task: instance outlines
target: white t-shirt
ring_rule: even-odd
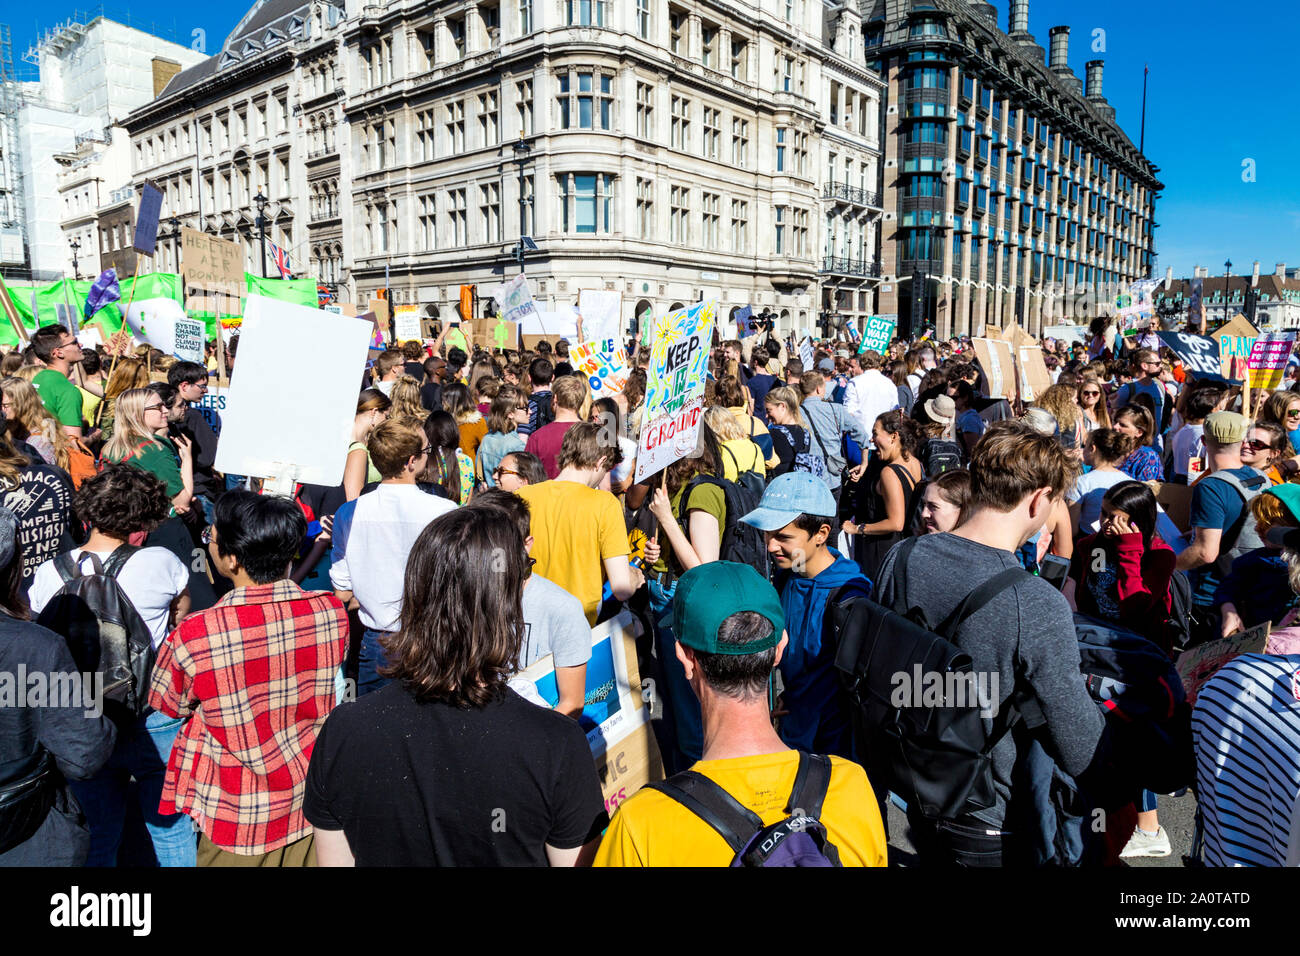
[[[1093,470],[1079,477],[1072,488],[1067,491],[1065,497],[1068,504],[1081,502],[1079,528],[1081,534],[1092,534],[1098,530],[1102,501],[1107,490],[1120,483],[1132,480],[1131,476],[1118,470]]]
[[[154,649],[158,648],[169,632],[169,613],[173,600],[188,587],[189,573],[185,565],[171,552],[161,547],[145,547],[132,554],[117,573],[117,581],[150,630]],[[37,569],[29,593],[33,616],[39,614],[63,585],[63,580],[51,559]],[[101,562],[107,561],[112,551],[95,551]],[[76,561],[83,553],[83,549],[77,548],[69,552]],[[91,561],[81,564],[82,573],[91,573]]]
[[[631,474],[639,444],[621,436],[617,439],[622,453],[622,461],[611,470],[610,477],[612,482],[621,483],[625,482]]]
[[[1188,477],[1188,460],[1193,456],[1204,457],[1204,449],[1203,438],[1204,424],[1185,424],[1175,435],[1172,442],[1172,451],[1173,473],[1179,476]]]

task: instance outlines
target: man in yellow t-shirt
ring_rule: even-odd
[[[534,571],[581,600],[589,624],[594,625],[600,608],[604,579],[609,580],[614,598],[626,602],[645,581],[641,571],[628,563],[629,547],[622,506],[614,495],[597,487],[606,474],[623,459],[617,444],[603,445],[601,426],[591,423],[573,424],[565,435],[558,459],[560,470],[555,479],[523,487],[517,492],[529,505],[534,543],[531,555],[535,560]]]
[[[712,780],[756,819],[746,832],[736,832],[742,847],[762,827],[792,818],[791,832],[816,830],[800,823],[813,816],[825,830],[825,837],[842,866],[886,866],[887,840],[878,805],[862,767],[837,757],[819,758],[788,749],[773,729],[768,704],[768,681],[785,648],[784,617],[778,593],[750,566],[721,561],[693,567],[680,578],[673,601],[673,630],[677,638],[676,653],[702,706],[705,746],[703,757],[688,773],[667,781],[668,788],[698,793]],[[639,791],[619,806],[596,855],[595,866],[729,866],[739,848],[683,803],[652,785]],[[828,758],[830,770],[824,789],[810,783]],[[801,765],[808,777],[797,782]],[[689,778],[691,772],[708,779]]]

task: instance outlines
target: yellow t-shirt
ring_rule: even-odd
[[[724,440],[720,443],[722,451],[721,458],[725,478],[733,482],[738,481],[740,473],[751,471],[756,472],[760,478],[765,478],[765,465],[761,450],[755,442],[748,438]]]
[[[95,411],[103,399],[85,389],[78,386],[78,391],[80,392],[82,400],[82,414],[85,421],[89,423],[94,422]]]
[[[518,493],[529,505],[532,536],[534,540],[531,556],[536,560],[534,571],[575,596],[582,602],[589,624],[594,624],[600,607],[604,577],[603,560],[628,555],[630,550],[622,506],[614,495],[577,482],[552,480],[520,488]]]
[[[597,852],[594,866],[729,866],[734,854],[724,839],[707,823],[685,807],[660,792],[645,787],[619,806]],[[833,755],[831,779],[820,818],[844,866],[887,866],[887,839],[880,812],[863,767]],[[786,818],[785,810],[798,768],[798,752],[792,750],[772,754],[697,762],[691,769],[710,778],[769,825]]]

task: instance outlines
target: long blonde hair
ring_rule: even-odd
[[[60,424],[41,402],[38,392],[30,382],[18,377],[8,377],[0,381],[0,391],[13,405],[12,413],[8,417],[22,433],[13,436],[23,441],[29,436],[37,436],[49,442],[54,450],[55,464],[65,471],[69,470],[69,457],[67,435]]]
[[[1081,410],[1077,404],[1077,390],[1072,386],[1056,384],[1045,389],[1034,404],[1052,413],[1063,432],[1073,430],[1081,418]]]
[[[142,443],[157,443],[157,438],[144,422],[144,408],[150,397],[157,394],[146,388],[133,388],[118,394],[115,404],[114,428],[112,436],[103,449],[103,457],[114,462],[123,461],[133,456]]]
[[[1081,412],[1085,410],[1082,400],[1082,391],[1089,386],[1095,386],[1100,392],[1098,399],[1092,414],[1098,428],[1110,428],[1112,425],[1105,387],[1101,379],[1095,373],[1085,371],[1081,378],[1079,386],[1079,403]]]
[[[420,401],[420,386],[414,377],[407,375],[401,375],[394,382],[390,392],[390,397],[392,404],[389,417],[398,418],[411,418],[421,423],[428,413]]]
[[[704,413],[704,424],[714,432],[720,442],[750,437],[730,410],[722,405],[712,405]]]
[[[777,387],[769,390],[764,399],[764,405],[783,405],[790,413],[796,424],[808,431],[808,426],[801,412],[801,403],[799,390],[787,385]]]

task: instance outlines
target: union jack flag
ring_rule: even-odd
[[[280,274],[282,279],[286,279],[291,278],[292,272],[290,257],[288,251],[278,246],[268,238],[267,241],[270,247],[274,263]]]

